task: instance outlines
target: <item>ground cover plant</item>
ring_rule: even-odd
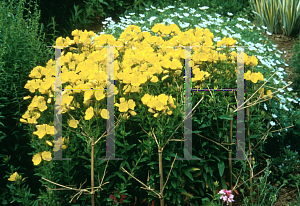
[[[200,42],[207,46],[217,46],[216,51],[221,54],[222,60],[216,58],[216,53],[208,49],[204,50],[203,59],[196,59],[201,50],[192,48],[193,87],[206,88],[224,87],[231,88],[236,84],[235,60],[237,55],[232,45],[247,45],[245,52],[245,100],[251,99],[250,103],[259,102],[250,107],[250,126],[251,136],[247,136],[246,141],[251,140],[252,149],[258,144],[260,151],[252,151],[256,161],[263,150],[261,138],[267,136],[280,139],[293,123],[297,114],[292,103],[298,104],[299,99],[286,82],[282,80],[285,75],[284,70],[279,66],[284,63],[274,52],[274,47],[258,34],[265,28],[256,28],[240,14],[230,19],[209,11],[209,7],[200,7],[196,10],[183,5],[176,7],[157,8],[149,5],[143,14],[136,15],[132,12],[126,12],[121,24],[116,25],[107,17],[108,27],[98,37],[92,32],[74,30],[72,34],[73,38],[57,38],[56,45],[68,44],[71,49],[65,49],[61,59],[63,88],[87,89],[91,86],[105,88],[107,56],[107,48],[99,46],[117,45],[124,46],[114,48],[115,83],[115,114],[117,118],[116,127],[116,157],[125,159],[121,161],[97,161],[91,164],[93,158],[105,157],[105,139],[100,139],[96,151],[93,143],[106,129],[105,123],[108,118],[106,107],[106,93],[102,91],[65,90],[63,94],[63,155],[68,158],[72,157],[72,161],[47,161],[46,158],[52,157],[55,150],[53,139],[53,85],[54,79],[53,74],[54,60],[49,60],[46,67],[36,66],[30,73],[31,80],[24,86],[31,91],[30,97],[24,98],[31,103],[20,121],[29,124],[32,135],[30,146],[36,150],[30,154],[38,176],[46,178],[40,181],[48,188],[55,189],[62,185],[79,188],[81,182],[92,179],[91,183],[102,178],[92,178],[91,169],[104,176],[105,190],[95,192],[95,204],[111,205],[146,201],[159,204],[158,196],[154,197],[161,189],[157,189],[160,184],[157,146],[169,142],[164,150],[162,161],[165,186],[165,205],[206,205],[222,205],[221,197],[230,196],[239,187],[227,188],[226,181],[222,176],[229,171],[226,148],[221,143],[229,143],[229,122],[233,119],[233,129],[236,129],[235,96],[234,92],[214,91],[193,91],[192,105],[199,103],[193,113],[193,143],[193,156],[201,157],[203,161],[173,161],[176,156],[183,157],[183,141],[168,142],[170,137],[184,117],[184,96],[183,91],[185,58],[183,49],[168,48],[167,40],[175,45],[188,45]],[[69,191],[43,190],[39,195],[39,200],[34,203],[43,205],[65,204],[73,193]],[[233,161],[233,173],[245,182],[249,177],[246,161]],[[10,188],[20,195],[25,195],[17,189],[20,184],[25,184],[15,170],[6,176],[11,181]],[[276,200],[277,188],[270,193],[263,188],[258,204],[267,205]],[[73,203],[89,205],[93,202],[88,195],[83,195],[78,199],[72,199]],[[141,188],[141,182],[157,190],[149,195]],[[172,139],[180,140],[185,129],[181,126]],[[90,77],[95,63],[100,73]],[[157,138],[158,144],[150,138]],[[164,64],[156,65],[161,60]],[[224,194],[215,195],[220,191]],[[130,170],[130,175],[124,170]],[[238,183],[238,178],[232,183]],[[264,178],[268,177],[268,170]],[[262,186],[267,185],[266,180]]]

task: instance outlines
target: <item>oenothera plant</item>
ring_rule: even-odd
[[[44,165],[38,168],[39,175],[50,182],[72,190],[79,190],[79,194],[95,194],[93,172],[105,173],[106,168],[101,166],[105,160],[93,162],[95,157],[101,158],[104,154],[103,146],[105,139],[98,138],[100,133],[105,133],[106,127],[105,123],[108,112],[105,103],[106,94],[104,89],[107,84],[107,45],[121,46],[114,48],[115,106],[119,109],[115,111],[120,117],[116,129],[116,144],[124,149],[120,152],[126,160],[121,165],[122,171],[128,173],[122,166],[126,164],[130,169],[129,158],[133,151],[135,144],[129,145],[125,137],[135,129],[133,126],[128,134],[125,130],[125,123],[131,120],[130,124],[135,126],[139,124],[148,130],[147,137],[143,142],[144,147],[138,161],[134,158],[139,163],[144,151],[151,157],[152,147],[156,144],[158,148],[159,161],[160,193],[150,187],[155,181],[153,176],[146,185],[132,175],[134,170],[140,168],[137,164],[132,167],[130,176],[134,178],[144,185],[146,190],[160,198],[163,206],[164,189],[168,187],[167,183],[177,155],[173,155],[174,159],[166,181],[163,181],[163,151],[173,154],[170,148],[166,147],[170,141],[184,141],[180,138],[171,139],[184,115],[183,111],[184,99],[182,90],[184,77],[183,73],[185,54],[184,48],[173,46],[199,46],[193,48],[192,60],[189,65],[193,68],[192,82],[196,83],[198,88],[212,88],[229,87],[233,88],[236,83],[236,52],[229,53],[229,47],[237,43],[231,38],[225,38],[217,43],[217,47],[225,45],[225,49],[219,48],[215,52],[213,42],[213,34],[207,29],[191,29],[182,33],[175,23],[169,26],[157,24],[151,30],[159,36],[153,36],[148,32],[142,32],[138,26],[131,25],[126,28],[117,41],[110,35],[103,34],[94,38],[94,44],[90,39],[96,35],[92,32],[74,30],[72,41],[69,37],[57,39],[56,46],[66,45],[71,47],[64,50],[61,57],[62,87],[69,90],[62,91],[63,136],[62,140],[64,155],[75,159],[70,161],[56,161],[61,163],[50,162],[53,152],[59,149],[54,147],[51,139],[55,132],[53,124],[53,84],[55,79],[53,71],[55,62],[50,59],[46,67],[37,66],[30,73],[31,80],[25,86],[34,96],[28,110],[22,117],[21,122],[36,126],[37,132],[32,125],[33,135],[32,144],[37,152],[33,154],[33,165]],[[257,57],[244,55],[244,59],[246,70],[245,77],[247,85],[258,91],[254,84],[264,80],[263,75],[251,67],[258,65]],[[91,170],[91,189],[77,189],[61,185],[64,183],[73,184],[75,178],[83,180],[82,165]],[[117,186],[119,190],[123,190],[120,195],[129,195],[125,190],[131,183],[117,171],[117,176],[121,177],[126,183]],[[235,96],[232,92],[222,100],[222,104],[232,107],[235,103]],[[178,200],[172,200],[180,203],[180,194],[190,196],[184,188],[178,188],[176,194],[169,192],[166,196],[175,196]],[[269,99],[273,96],[271,90],[266,91],[260,86],[258,99]],[[212,93],[209,102],[217,107],[219,96]],[[203,99],[203,95],[200,92],[201,101],[196,98],[192,101],[195,108]],[[218,164],[220,176],[222,177],[225,165]],[[170,180],[174,190],[179,186],[179,182]],[[183,171],[192,179],[190,171],[200,170],[196,168]],[[49,202],[54,193],[50,192],[47,197]],[[154,144],[148,141],[150,136],[155,140]],[[101,143],[99,149],[95,149],[97,142]],[[99,185],[96,189],[101,188],[100,180],[98,175]],[[123,136],[123,144],[118,138]],[[209,177],[206,181],[211,185]],[[90,161],[86,156],[92,156]],[[113,201],[107,195],[107,200]],[[92,199],[92,205],[96,202]],[[114,186],[112,181],[109,185]],[[251,96],[248,92],[247,98]],[[91,161],[91,165],[86,164]],[[114,176],[110,175],[108,179]]]

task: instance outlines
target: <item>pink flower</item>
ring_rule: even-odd
[[[227,204],[228,206],[229,202],[233,202],[234,195],[231,194],[231,190],[228,190],[224,189],[222,190],[218,193],[223,195],[220,197],[221,200],[222,198],[225,203],[227,200]]]
[[[110,194],[109,198],[114,200],[113,203],[113,204],[117,204],[115,203],[118,202],[116,198],[115,198],[113,194]],[[120,204],[121,204],[125,203],[123,201],[127,196],[126,195],[122,195],[120,200]],[[119,193],[118,190],[117,193]]]

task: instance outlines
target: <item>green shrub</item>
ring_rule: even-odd
[[[33,150],[28,146],[32,136],[28,134],[28,130],[19,120],[26,110],[28,105],[28,100],[24,101],[23,97],[29,94],[28,90],[24,89],[25,84],[29,78],[28,76],[32,68],[38,65],[44,65],[47,59],[53,57],[54,51],[52,48],[47,48],[44,42],[45,36],[42,35],[42,31],[38,22],[41,14],[37,12],[36,5],[28,4],[23,1],[13,1],[7,2],[3,1],[0,5],[0,68],[0,106],[1,110],[0,117],[0,160],[1,158],[0,173],[1,178],[0,195],[1,205],[5,205],[12,201],[11,191],[7,191],[8,176],[17,170],[20,173],[26,173],[26,177],[29,177],[29,184],[34,185],[33,192],[38,192],[38,186],[39,182],[34,180],[33,173],[33,167],[30,159],[27,154]],[[34,7],[34,12],[30,13],[26,20],[23,17],[24,10],[30,9],[27,7]],[[20,197],[18,201],[23,201]]]

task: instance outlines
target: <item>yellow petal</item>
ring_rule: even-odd
[[[43,152],[42,153],[42,158],[47,161],[51,161],[52,157],[51,156],[51,152],[49,151],[45,151]]]
[[[41,155],[38,153],[34,155],[32,160],[34,164],[35,165],[39,165],[42,159],[41,160]]]

